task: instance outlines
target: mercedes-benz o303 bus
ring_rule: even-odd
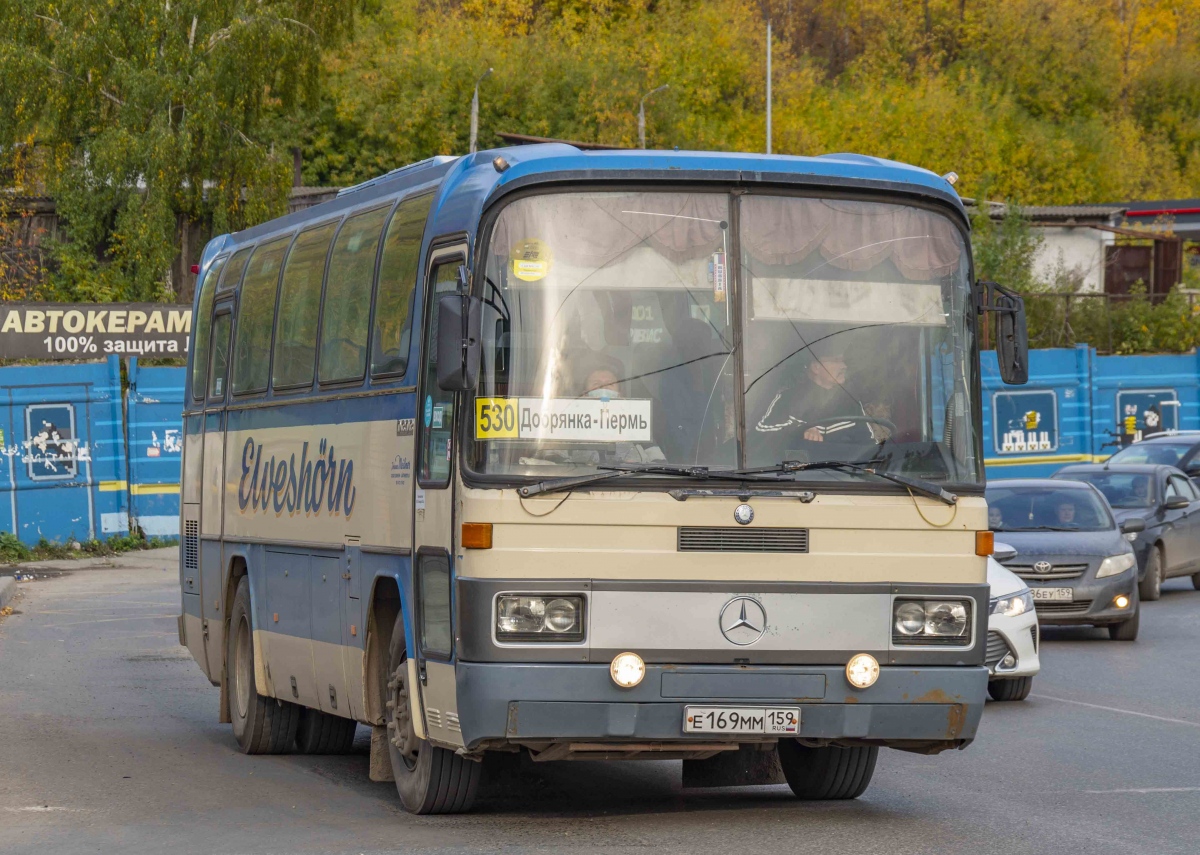
[[[394,781],[407,810],[455,813],[472,805],[485,758],[507,751],[545,760],[682,758],[685,780],[713,785],[785,780],[801,799],[855,798],[869,785],[880,746],[933,754],[971,742],[986,697],[987,532],[980,411],[979,340],[995,316],[1004,378],[1024,382],[1024,313],[1019,297],[973,278],[967,219],[950,183],[924,170],[861,156],[794,157],[674,152],[590,152],[549,144],[427,160],[342,192],[332,201],[211,242],[203,253],[188,377],[182,511],[180,636],[220,693],[220,711],[244,753],[348,751],[358,722],[371,726],[371,777]]]

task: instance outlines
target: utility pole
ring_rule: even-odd
[[[479,87],[483,80],[493,73],[493,69],[489,67],[477,80],[475,84],[473,98],[471,103],[469,153],[474,154],[477,150],[478,119],[479,101]]]
[[[659,92],[669,88],[669,84],[663,84],[645,94],[642,98],[639,105],[638,120],[638,126],[639,148],[643,150],[646,148],[645,135],[645,115],[644,106],[647,99]]]
[[[772,23],[768,19],[767,28],[766,61],[766,154],[772,154]]]

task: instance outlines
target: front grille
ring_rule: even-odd
[[[994,631],[988,632],[985,663],[989,669],[993,669],[1007,654],[1011,652],[1007,643],[1001,634]]]
[[[1030,627],[1030,629],[1033,645],[1035,654],[1038,650],[1039,638],[1038,627],[1036,624]]]
[[[184,546],[184,563],[185,569],[198,570],[198,554],[199,550],[198,521],[194,520],[187,520],[185,523]]]
[[[1010,570],[1023,579],[1039,581],[1071,579],[1078,578],[1084,574],[1088,568],[1087,562],[1080,564],[1069,564],[1053,565],[1049,571],[1043,572],[1036,572],[1032,565],[1004,565]]]
[[[1039,618],[1047,618],[1082,615],[1088,611],[1091,605],[1091,600],[1081,600],[1070,603],[1058,602],[1035,602],[1035,609]]]
[[[679,552],[734,552],[757,553],[808,553],[808,530],[801,528],[744,528],[722,527],[680,527],[678,531],[677,546]]]

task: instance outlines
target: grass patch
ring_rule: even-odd
[[[10,532],[0,532],[0,563],[9,564],[42,560],[87,558],[113,555],[125,552],[174,546],[178,544],[178,538],[145,538],[139,534],[115,535],[106,539],[96,539],[81,541],[70,539],[66,542],[50,541],[43,538],[34,546],[30,547]]]

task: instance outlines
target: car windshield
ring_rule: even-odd
[[[1109,462],[1125,464],[1156,464],[1178,466],[1180,462],[1196,444],[1196,442],[1155,442],[1153,443],[1136,443],[1118,452],[1111,457]]]
[[[989,486],[986,491],[990,529],[999,532],[1050,530],[1099,531],[1114,528],[1114,522],[1103,501],[1089,489],[1036,486]]]
[[[1155,503],[1153,476],[1148,473],[1129,473],[1098,470],[1085,472],[1072,472],[1062,476],[1074,480],[1084,481],[1098,488],[1114,509],[1125,509],[1153,507]]]
[[[641,192],[567,192],[521,198],[501,210],[486,246],[482,366],[473,412],[472,469],[488,475],[550,477],[589,474],[606,466],[633,464],[704,466],[715,472],[774,465],[786,460],[860,462],[946,484],[977,485],[982,481],[972,397],[976,356],[971,323],[968,254],[960,233],[945,216],[912,206],[870,202],[715,193]],[[876,480],[868,473],[822,468],[787,477],[827,481]]]

